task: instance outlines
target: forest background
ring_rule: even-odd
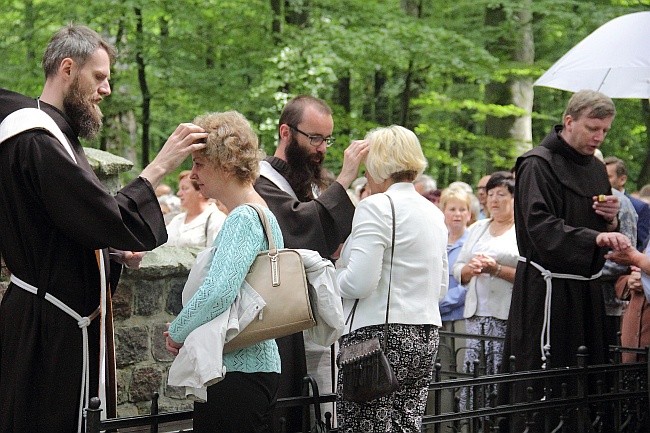
[[[336,174],[341,167],[343,152],[351,139],[360,139],[373,127],[399,123],[417,132],[430,165],[427,170],[442,187],[458,179],[474,185],[482,175],[501,169],[510,170],[517,156],[538,143],[560,119],[570,93],[531,85],[548,67],[593,30],[616,16],[649,9],[650,0],[383,0],[45,0],[0,0],[0,86],[37,98],[44,82],[40,59],[50,36],[68,21],[89,25],[110,40],[120,51],[112,72],[112,95],[102,103],[106,126],[95,141],[83,143],[131,159],[137,167],[125,177],[132,177],[149,162],[178,123],[191,121],[195,116],[209,111],[240,110],[252,123],[267,154],[275,152],[277,120],[285,101],[303,92],[324,98],[334,109],[336,143],[327,151],[326,166]],[[627,162],[630,173],[627,190],[632,191],[650,182],[650,111],[647,100],[616,100],[618,115],[602,149],[605,156],[616,155]],[[169,175],[166,181],[175,187],[176,175]],[[181,169],[192,166],[188,158]]]

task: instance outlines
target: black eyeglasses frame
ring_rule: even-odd
[[[327,148],[333,145],[335,141],[335,137],[331,136],[327,137],[323,137],[322,135],[312,135],[305,132],[292,125],[286,125],[293,130],[303,135],[308,138],[311,146],[316,147],[320,146],[324,141]]]

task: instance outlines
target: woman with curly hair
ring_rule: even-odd
[[[207,275],[191,299],[187,302],[166,333],[166,344],[169,351],[176,354],[192,331],[230,309],[238,294],[251,265],[259,252],[268,249],[268,243],[258,213],[246,203],[254,203],[262,206],[269,220],[277,248],[283,248],[283,238],[277,221],[253,186],[259,172],[260,153],[257,138],[245,117],[236,111],[212,113],[196,118],[193,123],[208,132],[206,148],[193,153],[192,180],[196,182],[203,196],[220,200],[230,211],[215,241],[215,252]],[[195,402],[193,431],[198,433],[271,432],[271,412],[275,404],[280,374],[280,357],[275,340],[266,340],[248,347],[223,354],[223,363],[227,373],[221,381],[207,387],[207,402]]]

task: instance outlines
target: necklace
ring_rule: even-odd
[[[493,220],[489,225],[489,231],[491,235],[495,237],[501,235],[509,230],[514,224],[514,220],[509,221],[505,222],[498,222]]]

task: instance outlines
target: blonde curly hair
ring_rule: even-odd
[[[207,145],[203,150],[199,151],[216,168],[232,174],[243,183],[253,183],[259,175],[259,162],[264,154],[259,150],[258,138],[247,119],[240,113],[235,111],[208,113],[194,118],[193,123],[208,132]]]

